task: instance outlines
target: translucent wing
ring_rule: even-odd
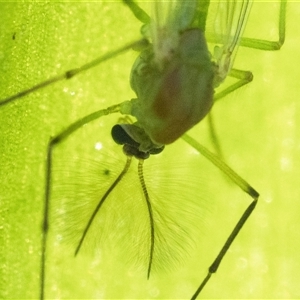
[[[226,1],[213,1],[210,3],[209,12],[206,23],[206,37],[208,41],[216,44],[212,51],[213,59],[217,66],[217,73],[215,79],[215,87],[221,84],[224,80],[232,67],[236,54],[240,39],[244,31],[252,4],[252,0],[230,0]]]
[[[177,47],[180,33],[181,32],[189,27],[193,20],[196,11],[197,1],[179,1],[173,0],[171,1],[157,1],[153,2],[152,10],[151,25],[151,35],[153,43],[154,50],[156,63],[160,65],[165,61],[170,60],[171,55]]]

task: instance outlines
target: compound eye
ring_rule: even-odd
[[[149,153],[152,155],[155,155],[160,153],[164,150],[164,146],[163,146],[159,148],[154,148],[150,150],[149,149]]]
[[[123,145],[123,149],[126,155],[135,156],[136,158],[140,158],[144,159],[148,158],[150,154],[152,155],[159,154],[164,149],[164,145],[158,145],[153,143],[150,138],[142,128],[133,124],[118,124],[114,125],[111,131],[112,137],[117,144]]]
[[[136,148],[138,148],[140,144],[133,139],[130,135],[128,131],[128,126],[130,125],[122,124],[117,124],[112,127],[111,134],[114,141],[118,144],[123,145],[125,144],[130,145]]]

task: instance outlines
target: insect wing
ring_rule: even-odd
[[[212,1],[210,5],[208,17],[206,24],[206,36],[209,42],[216,44],[212,50],[213,58],[218,68],[215,83],[215,87],[219,86],[224,80],[232,68],[240,40],[245,28],[252,5],[253,0],[236,1],[230,0],[228,1],[217,1],[219,2]]]
[[[181,32],[189,27],[193,20],[196,9],[197,1],[174,1],[162,2],[164,1],[155,1],[152,7],[151,30],[151,34],[154,50],[156,62],[160,65],[162,61],[168,60],[170,56],[178,46],[178,42],[180,33]]]

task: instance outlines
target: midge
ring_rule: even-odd
[[[241,39],[253,1],[182,1],[154,2],[151,17],[133,1],[124,1],[136,17],[144,24],[142,28],[143,38],[75,69],[70,70],[61,75],[49,79],[17,94],[2,100],[0,106],[6,105],[31,93],[63,79],[69,79],[84,71],[133,48],[141,51],[132,68],[130,82],[132,88],[136,94],[136,98],[95,112],[80,119],[70,125],[50,140],[47,149],[43,227],[41,246],[40,289],[40,300],[47,296],[46,282],[48,239],[48,233],[51,226],[49,219],[53,170],[53,152],[54,148],[83,126],[105,115],[119,113],[135,117],[136,122],[132,124],[117,124],[112,129],[112,136],[115,142],[122,145],[127,161],[123,170],[102,197],[87,223],[74,254],[77,254],[83,244],[96,215],[101,213],[101,207],[128,171],[133,156],[139,160],[138,175],[144,195],[145,206],[148,214],[149,243],[147,277],[151,276],[152,267],[156,244],[156,221],[143,172],[143,162],[151,155],[159,155],[166,145],[174,142],[181,137],[216,166],[238,186],[250,196],[253,200],[240,218],[217,256],[209,268],[207,276],[190,293],[191,299],[196,299],[212,275],[216,271],[235,238],[255,207],[259,196],[258,192],[231,169],[214,154],[209,151],[185,133],[191,128],[201,121],[210,111],[215,101],[252,80],[251,73],[232,69],[234,58],[239,44],[250,47],[266,50],[275,50],[280,48],[284,41],[284,33],[286,1],[282,0],[279,18],[279,43],[250,39]],[[228,75],[238,78],[237,83],[218,94],[213,91],[223,82]],[[209,52],[207,40],[216,46]],[[215,25],[213,31],[208,30],[211,19]]]

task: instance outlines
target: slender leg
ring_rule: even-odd
[[[106,109],[100,110],[84,117],[73,123],[64,130],[54,137],[50,138],[47,148],[47,153],[45,173],[45,186],[44,205],[44,209],[42,229],[43,232],[42,236],[41,245],[42,252],[41,257],[40,280],[40,298],[41,300],[45,299],[45,286],[46,264],[47,244],[48,240],[49,224],[49,216],[50,206],[51,192],[52,170],[52,165],[53,151],[57,145],[64,141],[77,130],[83,126],[103,116],[118,112],[120,111],[120,104],[117,104]]]
[[[253,188],[243,179],[227,165],[222,161],[214,154],[200,144],[195,140],[186,134],[182,138],[190,145],[196,149],[200,153],[210,161],[226,175],[230,179],[236,184],[254,200],[251,203],[247,208],[237,223],[229,236],[223,246],[216,258],[209,268],[208,274],[201,283],[191,299],[196,299],[199,294],[205,286],[209,280],[212,274],[216,272],[218,269],[222,260],[226,254],[231,245],[253,211],[258,201],[259,193]]]
[[[44,81],[18,93],[9,97],[4,99],[0,99],[0,107],[10,103],[32,93],[43,88],[51,85],[54,83],[69,79],[79,74],[100,64],[107,60],[115,57],[115,56],[125,52],[129,50],[129,49],[143,47],[148,43],[146,39],[141,39],[118,49],[107,54],[97,58],[90,62],[77,68],[67,71],[60,75],[55,76]]]
[[[279,36],[277,41],[271,41],[258,39],[250,38],[241,38],[240,46],[241,44],[241,46],[253,48],[263,50],[267,50],[271,51],[278,50],[281,48],[284,43],[285,39],[285,32],[286,16],[286,12],[287,0],[281,0],[280,5],[279,17],[278,30],[278,36]]]

